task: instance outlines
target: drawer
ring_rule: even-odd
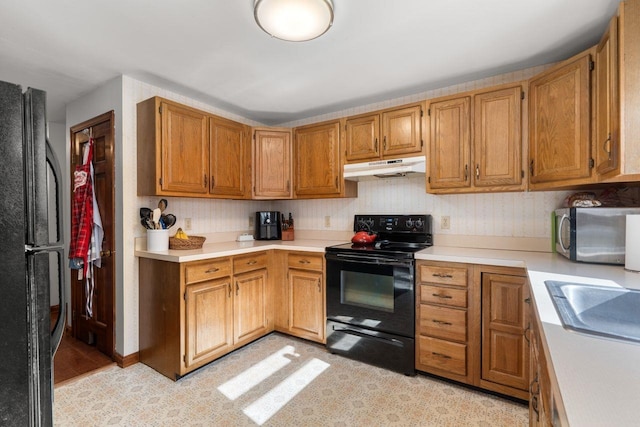
[[[220,259],[208,260],[204,262],[190,263],[185,266],[185,278],[186,284],[194,283],[223,277],[231,275],[231,263],[229,258],[222,258]]]
[[[423,303],[437,304],[463,308],[467,308],[467,290],[428,285],[420,285],[420,302]]]
[[[466,287],[467,285],[467,267],[443,267],[427,265],[419,265],[419,278],[420,282],[426,282]]]
[[[419,334],[450,340],[465,342],[467,339],[467,312],[464,310],[426,305],[420,305],[419,330]]]
[[[268,258],[266,252],[258,252],[256,253],[239,256],[233,258],[233,270],[234,274],[243,273],[241,272],[251,271],[267,267]]]
[[[466,350],[467,346],[463,344],[454,343],[434,338],[421,336],[419,339],[419,363],[428,367],[446,371],[452,373],[465,376],[467,375],[466,354]]]
[[[323,262],[323,255],[312,254],[292,253],[288,253],[288,267],[291,268],[306,269],[311,270],[322,271],[323,269],[322,260]]]

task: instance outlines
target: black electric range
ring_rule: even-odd
[[[325,256],[326,262],[327,349],[334,353],[409,375],[415,374],[415,252],[432,245],[431,215],[356,215],[354,219],[354,232],[367,231],[377,234],[377,239],[371,244],[365,245],[348,243],[327,247]]]

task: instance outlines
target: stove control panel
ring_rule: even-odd
[[[404,234],[408,233],[431,234],[431,215],[355,215],[354,220],[354,231],[369,231],[375,233],[400,233]]]

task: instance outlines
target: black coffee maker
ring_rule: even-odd
[[[255,233],[254,238],[257,240],[281,240],[282,236],[281,225],[281,213],[277,211],[260,211],[256,212],[255,227]]]

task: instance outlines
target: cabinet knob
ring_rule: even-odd
[[[303,264],[310,264],[310,261],[306,259],[302,259],[298,261],[300,262],[298,263]]]
[[[206,274],[211,274],[216,272],[219,271],[219,268],[214,267],[205,271]]]
[[[468,172],[468,164],[465,164],[464,173],[464,179],[465,183],[467,181],[469,177]]]
[[[435,293],[432,293],[432,296],[439,298],[446,299],[452,299],[452,296],[439,294]]]
[[[255,260],[249,260],[251,261],[247,262],[247,265],[254,265],[258,262]]]
[[[476,179],[479,179],[480,177],[479,164],[476,164],[476,169],[475,171],[476,175]]]

